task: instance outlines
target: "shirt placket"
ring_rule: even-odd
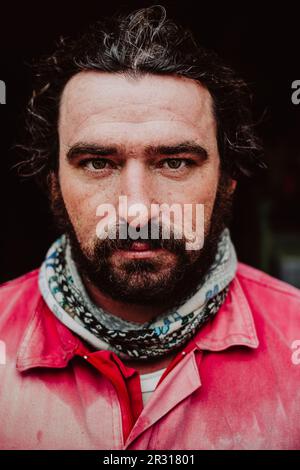
[[[103,351],[91,352],[80,345],[76,351],[76,355],[80,356],[86,361],[92,365],[108,379],[113,385],[117,394],[118,399],[120,406],[122,420],[123,442],[125,442],[128,436],[143,408],[142,395],[139,375],[137,370],[125,366],[115,353],[108,351]]]

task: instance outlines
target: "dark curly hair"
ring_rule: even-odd
[[[42,59],[33,65],[36,84],[27,108],[26,119],[26,144],[21,146],[26,156],[18,163],[19,174],[36,177],[40,183],[46,183],[49,172],[56,171],[59,151],[58,124],[60,99],[64,88],[69,79],[77,73],[90,70],[129,74],[135,76],[143,74],[175,74],[199,81],[210,93],[213,99],[214,113],[217,125],[217,138],[222,167],[230,176],[236,179],[242,174],[251,175],[257,168],[266,166],[261,157],[261,146],[254,132],[254,124],[250,109],[251,94],[245,82],[237,77],[233,71],[223,63],[216,54],[201,47],[196,43],[191,33],[166,17],[166,9],[161,6],[151,6],[134,12],[128,15],[109,19],[104,22],[98,22],[91,26],[85,34],[76,39],[60,39],[55,52],[50,56]]]

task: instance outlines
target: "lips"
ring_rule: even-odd
[[[123,258],[132,259],[138,259],[155,258],[165,252],[165,250],[159,247],[155,247],[151,242],[143,241],[134,241],[125,249],[120,249],[116,251],[117,255]]]
[[[130,251],[139,252],[147,251],[153,248],[149,242],[144,242],[136,241],[132,243],[130,247]]]

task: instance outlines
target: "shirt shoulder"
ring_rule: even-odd
[[[35,269],[19,277],[4,283],[0,285],[0,331],[12,325],[15,327],[18,325],[25,324],[28,317],[34,309],[37,304],[39,298],[41,297],[38,286],[38,277],[39,269]]]
[[[297,301],[300,301],[300,289],[297,288],[266,273],[260,270],[243,263],[238,263],[238,267],[237,276],[242,283],[247,286],[252,286],[252,290],[257,289],[262,292],[276,297],[279,296],[290,297]]]
[[[0,285],[0,301],[6,294],[16,292],[24,291],[24,289],[28,289],[33,284],[37,282],[39,272],[39,268],[37,268],[14,279],[5,282],[1,284]]]
[[[261,271],[239,262],[237,276],[252,312],[256,326],[262,335],[263,330],[265,334],[280,337],[282,342],[288,345],[296,339],[300,339],[300,290]]]

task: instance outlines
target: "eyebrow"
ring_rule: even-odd
[[[83,143],[78,143],[71,146],[67,152],[66,156],[69,161],[73,160],[73,159],[82,154],[88,154],[104,156],[113,155],[117,155],[118,151],[117,147],[94,144],[90,144],[82,142]]]
[[[209,156],[207,150],[199,144],[193,141],[186,141],[182,143],[171,145],[163,145],[155,146],[151,145],[147,146],[144,153],[148,156],[155,155],[164,155],[169,156],[183,154],[193,154],[199,156],[202,160],[206,160]],[[116,145],[108,146],[104,145],[92,144],[82,142],[72,145],[68,150],[66,155],[68,160],[70,161],[82,154],[89,154],[99,156],[119,155],[119,153],[123,153],[123,149]]]
[[[199,144],[195,142],[186,141],[182,143],[173,145],[169,145],[151,146],[147,147],[146,153],[149,154],[173,155],[184,154],[193,154],[199,156],[203,160],[207,159],[209,155],[206,149]]]

